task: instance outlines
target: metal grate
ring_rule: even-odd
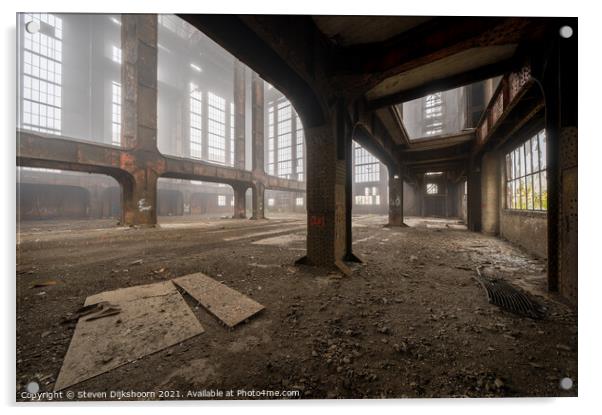
[[[486,291],[489,303],[493,304],[515,314],[528,317],[535,319],[540,319],[544,318],[547,310],[544,306],[536,302],[525,293],[517,289],[510,284],[503,280],[498,278],[492,278],[482,275],[480,268],[477,266],[478,281]]]

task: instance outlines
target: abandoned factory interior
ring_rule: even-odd
[[[61,392],[127,390],[129,399],[208,399],[189,390],[254,390],[279,391],[264,398],[291,399],[459,397],[577,396],[577,18],[519,17],[17,13],[16,400],[29,400],[21,391]],[[162,390],[178,391],[161,398]],[[250,399],[244,393],[229,399]]]

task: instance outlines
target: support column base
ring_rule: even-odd
[[[402,222],[401,224],[391,224],[389,223],[384,225],[383,227],[388,228],[396,227],[400,227],[405,228],[410,226]]]
[[[303,256],[295,261],[293,265],[297,266],[301,265],[327,269],[336,270],[340,272],[346,276],[352,276],[352,270],[347,266],[343,260],[336,260],[331,266],[321,265],[316,265],[310,262],[307,256]],[[357,262],[361,263],[362,261],[354,255],[352,254],[355,260],[348,261],[350,262]]]

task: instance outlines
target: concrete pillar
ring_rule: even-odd
[[[235,59],[234,66],[234,133],[235,137],[234,146],[234,156],[233,167],[240,169],[245,169],[245,93],[246,89],[245,82],[245,66],[239,61]]]
[[[468,182],[467,209],[468,229],[475,232],[479,232],[481,228],[481,172],[480,161],[472,160],[469,164],[468,171],[469,171],[467,180]]]
[[[252,215],[251,219],[254,220],[265,219],[265,209],[264,205],[265,187],[262,182],[254,182],[252,189]]]
[[[264,173],[264,82],[257,74],[253,72],[252,79],[252,171],[255,172]]]
[[[420,174],[417,179],[417,190],[416,194],[418,203],[418,207],[417,212],[420,217],[424,217],[425,215],[425,191],[424,186],[425,188],[424,175]]]
[[[122,19],[122,144],[132,151],[121,159],[121,167],[130,173],[117,178],[123,189],[123,207],[122,222],[127,225],[155,225],[157,221],[157,179],[165,169],[164,162],[157,149],[157,15],[125,14]]]
[[[578,164],[577,151],[578,147],[577,86],[577,19],[571,18],[559,23],[549,35],[553,41],[550,56],[541,80],[543,85],[546,109],[547,184],[548,194],[548,288],[552,291],[557,291],[575,306],[577,305],[578,289],[578,236],[577,232],[578,214],[577,186],[578,182],[577,168]],[[563,38],[558,35],[560,27],[566,24],[573,28],[573,35],[569,38]]]
[[[265,207],[264,205],[265,187],[262,181],[265,177],[264,162],[264,82],[257,74],[253,72],[252,77],[252,95],[251,99],[252,103],[252,163],[253,178],[254,177],[252,189],[252,207],[253,213],[251,219],[255,220],[260,219],[265,219]]]
[[[403,179],[398,169],[391,167],[389,169],[389,178],[388,182],[389,192],[389,217],[388,226],[408,226],[403,223],[404,218],[404,213],[403,204],[404,200],[403,195]]]
[[[351,214],[346,202],[348,189],[346,176],[351,174],[348,168],[348,162],[349,152],[346,147],[351,145],[351,132],[345,129],[340,117],[333,117],[326,124],[315,127],[307,128],[305,132],[307,153],[307,255],[298,262],[311,265],[332,267],[336,266],[345,272],[347,267],[342,262],[350,253],[346,252],[348,237]]]
[[[246,192],[248,187],[243,185],[233,185],[234,199],[234,211],[233,218],[237,219],[238,218],[246,218]]]
[[[500,210],[500,203],[501,167],[500,163],[501,157],[498,152],[488,152],[483,155],[481,166],[481,231],[486,234],[495,235],[499,234]]]
[[[121,73],[122,83],[122,142],[126,148],[132,148],[156,151],[157,115],[157,15],[135,15],[123,14],[122,19],[122,69]]]

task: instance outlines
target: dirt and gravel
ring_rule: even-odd
[[[223,219],[164,218],[160,227],[143,229],[116,227],[114,221],[22,222],[17,239],[17,352],[16,398],[29,382],[36,381],[44,392],[52,390],[75,327],[61,322],[82,306],[86,297],[103,291],[161,281],[201,271],[256,300],[267,308],[231,331],[189,298],[185,298],[205,328],[205,333],[72,387],[71,391],[179,391],[181,398],[192,398],[187,391],[217,390],[252,391],[294,391],[301,398],[384,398],[518,396],[577,396],[577,316],[556,297],[545,292],[545,262],[497,238],[469,232],[451,221],[408,218],[409,228],[384,228],[384,216],[359,216],[354,218],[354,252],[363,260],[348,278],[330,270],[292,265],[305,251],[305,217],[298,215],[259,221]],[[546,319],[537,320],[516,316],[488,303],[483,289],[474,278],[477,265],[529,292],[548,309]],[[575,381],[571,390],[560,389],[559,382],[567,377]]]

